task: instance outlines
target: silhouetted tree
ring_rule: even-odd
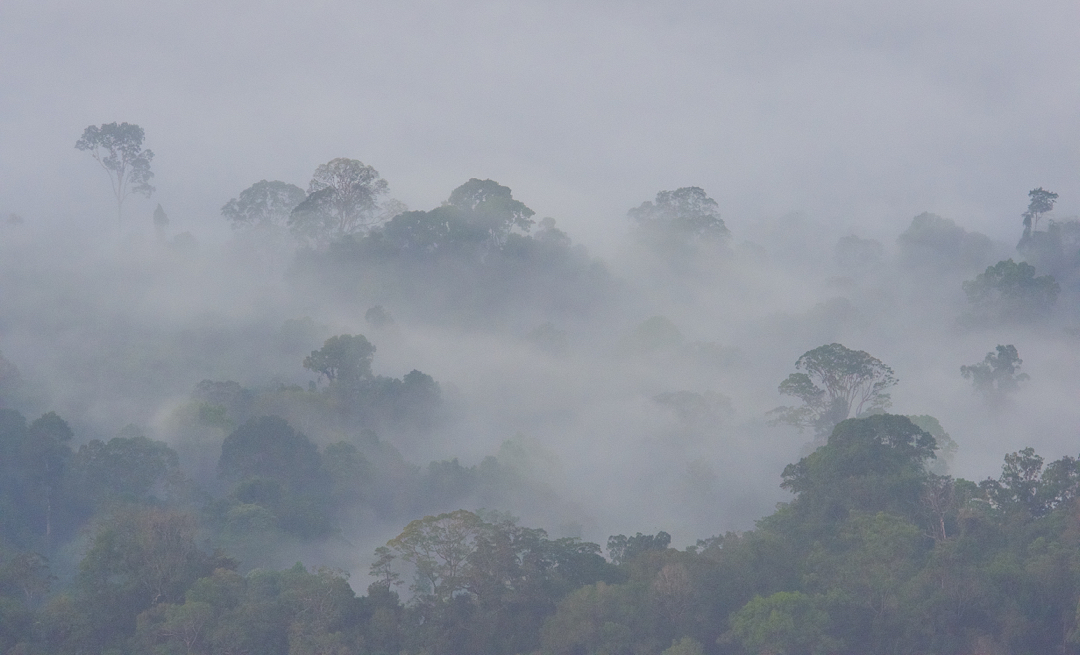
[[[836,424],[853,415],[857,417],[867,412],[886,409],[890,404],[890,397],[886,390],[898,383],[891,368],[864,351],[855,351],[836,343],[821,346],[805,353],[797,360],[795,367],[806,372],[793,373],[779,385],[780,393],[798,398],[803,401],[802,407],[782,407],[772,411],[776,421],[787,423],[800,428],[812,427],[819,436],[827,435]]]
[[[78,150],[89,151],[108,174],[117,205],[118,221],[122,221],[122,209],[124,201],[133,192],[149,197],[155,189],[148,182],[154,175],[149,168],[154,155],[151,150],[142,148],[145,133],[140,126],[126,123],[113,123],[87,127],[75,146]]]
[[[1022,363],[1014,344],[996,346],[996,352],[988,352],[983,361],[976,364],[961,366],[961,372],[964,378],[973,380],[975,391],[991,401],[999,401],[1019,389],[1019,383],[1030,379],[1027,374],[1018,372]]]

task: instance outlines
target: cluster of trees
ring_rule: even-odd
[[[308,385],[276,382],[258,388],[219,378],[203,380],[167,421],[172,447],[128,426],[112,439],[80,439],[56,412],[28,421],[19,411],[19,372],[0,356],[0,653],[329,654],[451,653],[685,655],[1033,652],[1080,653],[1080,461],[1069,456],[1048,463],[1030,448],[1007,455],[1000,475],[980,481],[953,479],[943,464],[957,448],[934,417],[887,415],[898,378],[890,366],[868,353],[831,342],[803,353],[777,390],[799,402],[771,412],[773,420],[813,432],[815,450],[783,469],[781,481],[794,498],[746,532],[711,536],[679,551],[668,533],[611,535],[604,544],[552,536],[502,513],[474,510],[525,497],[537,505],[561,503],[550,482],[531,474],[519,443],[510,442],[474,466],[451,459],[415,466],[394,446],[444,427],[443,390],[432,377],[415,369],[397,379],[374,372],[376,347],[362,334],[315,332],[294,321],[279,336],[294,366],[314,376]],[[220,212],[250,244],[297,251],[287,277],[319,301],[383,303],[403,315],[498,330],[500,318],[537,326],[525,339],[557,364],[572,348],[559,319],[590,315],[615,295],[616,285],[601,264],[494,180],[470,179],[430,210],[413,211],[389,198],[389,184],[364,162],[340,157],[316,168],[306,188],[280,181],[259,181],[225,204]],[[979,329],[1047,322],[1061,293],[1075,290],[1080,270],[1080,223],[1050,219],[1057,193],[1032,190],[1017,260],[1003,259],[962,284],[968,303],[963,325]],[[628,212],[647,274],[652,263],[664,283],[734,257],[718,204],[697,186],[664,191]],[[999,257],[989,240],[939,216],[923,213],[899,239],[901,264],[948,282],[951,289]],[[119,213],[131,193],[150,194],[152,156],[137,125],[88,126],[76,147],[90,152],[110,176]],[[642,358],[681,370],[685,362],[729,364],[736,355],[713,343],[687,341],[671,321],[654,315],[611,344],[613,360]],[[958,369],[980,395],[998,407],[1027,380],[1017,348],[1009,343]],[[646,392],[688,432],[716,431],[734,412],[730,398],[714,391],[661,391]],[[398,535],[358,559],[372,562],[367,590],[340,571],[290,565],[306,546],[348,551],[389,524]],[[852,236],[837,243],[836,262],[846,272],[872,272],[884,255],[881,243]],[[396,323],[381,303],[364,315],[369,325],[388,334]],[[171,373],[139,362],[128,366],[145,376]],[[153,221],[163,231],[169,220],[159,205]]]
[[[0,496],[5,503],[0,570],[0,648],[9,653],[506,653],[566,654],[599,652],[635,655],[710,653],[1080,652],[1079,459],[1068,456],[1048,464],[1030,448],[1006,456],[1000,476],[975,483],[930,472],[939,447],[933,436],[902,415],[879,414],[839,422],[824,445],[783,471],[783,486],[795,495],[749,532],[710,537],[682,551],[671,547],[668,533],[611,536],[606,547],[572,538],[551,539],[543,529],[523,527],[508,515],[458,510],[416,518],[373,554],[370,587],[358,597],[341,571],[295,566],[286,570],[250,569],[199,535],[215,532],[213,510],[193,507],[191,494],[164,491],[181,485],[167,447],[139,437],[123,437],[65,454],[71,431],[52,413],[28,424],[10,410],[2,414]],[[259,508],[295,506],[285,524],[332,502],[335,474],[314,445],[276,418],[248,422],[223,441],[218,467],[232,486],[232,511],[255,516]],[[49,516],[85,494],[96,499],[89,543],[75,574],[61,585],[42,554],[72,520]],[[11,502],[37,496],[36,506]]]

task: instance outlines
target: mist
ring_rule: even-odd
[[[1059,256],[1022,240],[1074,222],[1080,213],[1078,105],[1076,3],[916,3],[887,9],[856,3],[439,3],[138,3],[115,0],[90,6],[14,0],[0,10],[0,299],[0,406],[33,418],[53,410],[71,425],[76,446],[137,433],[176,451],[190,498],[224,498],[233,492],[221,466],[223,440],[251,418],[279,415],[324,453],[347,443],[370,468],[355,506],[336,515],[333,530],[256,544],[222,532],[215,538],[252,567],[327,566],[349,572],[357,590],[366,586],[373,552],[415,518],[460,509],[504,512],[553,536],[603,542],[611,535],[666,531],[679,549],[713,536],[747,531],[793,495],[780,487],[784,467],[809,454],[829,436],[776,420],[776,408],[798,403],[778,389],[803,354],[830,343],[870,354],[893,371],[889,414],[934,417],[957,447],[937,470],[976,482],[999,475],[1003,455],[1031,447],[1048,460],[1077,454],[1080,268],[1067,238]],[[231,225],[221,208],[259,180],[278,180],[307,189],[317,167],[337,158],[361,160],[387,181],[386,216],[348,234],[307,241],[282,223],[266,229]],[[478,247],[383,250],[394,220],[433,217],[469,181],[493,180],[511,191],[532,218]],[[117,121],[139,124],[153,153],[153,194],[126,199],[120,221],[102,167],[73,146],[85,127]],[[1009,258],[1054,276],[1061,292],[1044,315],[983,315],[965,285]],[[706,193],[725,232],[715,239],[660,234],[634,213],[665,190]],[[363,335],[375,349],[360,401],[308,361],[336,335]],[[1015,345],[1027,376],[1016,391],[991,397],[960,372],[1004,344]],[[1021,219],[1036,186],[1059,194],[1046,222],[1026,233]],[[69,579],[79,557],[75,545],[53,557]]]

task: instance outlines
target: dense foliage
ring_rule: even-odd
[[[708,273],[705,289],[727,274],[736,286],[756,284],[755,246],[736,254],[718,204],[697,186],[662,192],[628,212],[646,278],[631,293],[599,262],[494,180],[469,179],[435,209],[415,211],[387,200],[388,183],[361,161],[339,158],[317,168],[306,192],[288,183],[260,181],[223,206],[222,213],[256,251],[295,246],[280,277],[309,302],[364,317],[366,335],[297,317],[246,332],[199,327],[162,337],[121,326],[119,338],[94,345],[111,366],[91,381],[137,402],[144,387],[169,399],[141,422],[104,435],[84,414],[105,413],[91,403],[41,413],[29,377],[0,355],[0,653],[7,655],[362,655],[420,654],[649,655],[1080,653],[1080,458],[1045,459],[1030,447],[1005,455],[1000,474],[975,481],[948,476],[948,462],[958,447],[934,416],[887,414],[898,379],[892,367],[868,352],[844,346],[830,321],[857,313],[845,297],[812,308],[781,336],[796,368],[775,390],[802,403],[773,410],[772,388],[741,390],[758,364],[737,348],[686,338],[674,321],[651,311],[660,294],[695,303],[694,275]],[[442,379],[447,356],[479,332],[481,347],[497,350],[499,332],[513,334],[517,349],[501,357],[537,360],[531,371],[562,370],[564,389],[539,388],[536,413],[561,393],[603,399],[581,369],[600,363],[606,385],[648,371],[606,418],[623,426],[653,420],[660,426],[637,443],[617,434],[597,449],[612,460],[638,445],[687,457],[705,440],[721,444],[724,456],[749,469],[754,463],[725,429],[752,394],[766,395],[748,422],[756,432],[811,428],[814,440],[771,473],[789,497],[747,530],[701,535],[691,547],[672,542],[676,529],[609,535],[603,545],[586,539],[572,495],[542,445],[519,434],[488,455],[428,459],[437,441],[457,448],[477,425],[464,415],[459,380]],[[984,330],[1046,326],[1065,287],[1029,263],[995,259],[989,240],[933,214],[921,214],[899,240],[899,265],[916,283],[946,279],[958,303],[943,324],[982,339]],[[943,364],[969,397],[971,379],[983,412],[1002,411],[1030,380],[1012,343],[969,365]],[[1069,222],[1040,221],[1058,196],[1033,190],[1020,250],[1067,280],[1080,269]],[[682,480],[653,480],[626,460],[611,493],[658,493],[666,482],[716,526],[715,474],[702,459],[690,460]],[[834,248],[840,286],[880,274],[883,244],[851,235]],[[406,324],[424,343],[434,326],[456,330],[431,356],[439,382],[394,351]],[[581,350],[567,324],[597,331],[605,355],[575,367]],[[744,396],[741,400],[677,379],[703,369]],[[250,357],[233,366],[247,378],[200,374],[246,346]],[[631,304],[634,318],[618,330],[601,315],[618,301]],[[361,575],[323,566],[330,550],[359,565]],[[472,381],[502,410],[501,384]],[[386,356],[402,377],[378,373]],[[506,510],[531,509],[528,521]]]

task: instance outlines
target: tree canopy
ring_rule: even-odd
[[[335,239],[356,233],[375,224],[380,220],[379,207],[379,198],[388,192],[388,183],[380,177],[378,171],[358,160],[343,158],[338,158],[317,167],[308,186],[306,198],[292,210],[288,223],[296,235],[313,243],[325,244]]]
[[[1057,193],[1051,192],[1040,187],[1032,190],[1028,193],[1030,200],[1028,208],[1023,214],[1023,223],[1026,236],[1037,229],[1039,219],[1046,214],[1052,211],[1055,203],[1058,197]]]
[[[353,383],[372,377],[371,366],[376,348],[362,335],[343,334],[328,338],[320,349],[313,351],[304,359],[303,366],[327,378],[330,382],[345,383]]]
[[[971,379],[977,392],[988,400],[999,401],[1019,389],[1019,384],[1030,377],[1025,373],[1018,373],[1022,362],[1014,345],[997,345],[996,352],[988,352],[983,361],[972,365],[961,366],[961,373],[965,379]]]
[[[1018,263],[1009,258],[989,267],[973,280],[965,281],[962,286],[971,306],[971,313],[967,319],[974,323],[1013,322],[1036,322],[1048,318],[1060,291],[1060,286],[1051,275],[1037,276],[1035,267],[1025,262]]]
[[[301,188],[285,182],[261,180],[241,192],[238,198],[231,199],[221,209],[222,215],[229,220],[234,229],[249,226],[264,227],[285,227],[293,210],[305,200],[306,195]]]
[[[115,122],[98,126],[89,125],[75,145],[77,149],[89,152],[108,174],[117,204],[118,221],[122,221],[122,210],[124,201],[133,193],[138,193],[149,197],[155,189],[148,182],[155,176],[149,168],[155,154],[149,149],[143,149],[144,131],[140,126],[124,122],[119,125]]]
[[[821,346],[805,353],[796,362],[795,367],[801,371],[790,375],[779,386],[780,393],[798,398],[804,402],[801,407],[782,407],[772,411],[776,419],[802,428],[812,427],[818,435],[827,434],[839,422],[852,416],[860,416],[867,412],[883,410],[889,406],[890,398],[886,390],[898,383],[891,368],[864,351],[851,350],[838,343]]]

